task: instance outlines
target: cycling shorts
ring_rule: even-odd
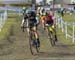
[[[37,21],[29,21],[29,27],[32,28],[35,26],[37,26]]]
[[[53,21],[52,20],[50,21],[46,21],[46,24],[51,25],[53,25]]]

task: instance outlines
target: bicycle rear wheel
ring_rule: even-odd
[[[55,46],[55,37],[52,31],[49,31],[49,38],[50,36],[49,41],[50,39],[51,46]]]

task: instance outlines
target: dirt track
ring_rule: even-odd
[[[70,46],[70,44],[66,44],[64,41],[63,43],[61,38],[63,38],[62,34],[58,33],[58,40],[60,41],[58,41],[56,46],[55,47],[51,47],[50,43],[47,37],[47,34],[42,31],[44,30],[40,29],[39,28],[40,32],[40,40],[41,42],[40,53],[34,55],[36,56],[32,56],[30,52],[28,38],[26,30],[24,33],[23,33],[20,28],[20,22],[16,22],[18,23],[14,25],[14,35],[9,37],[11,38],[10,39],[6,41],[6,43],[2,45],[0,45],[0,60],[75,60],[74,56],[75,58],[75,44],[71,44]]]

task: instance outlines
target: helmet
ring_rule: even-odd
[[[47,15],[45,12],[41,15]]]
[[[23,7],[23,9],[26,9],[26,7]]]
[[[29,14],[31,12],[28,10],[26,10],[26,14]]]
[[[37,10],[38,8],[38,10],[42,8],[38,7]]]

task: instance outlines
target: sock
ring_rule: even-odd
[[[38,37],[37,40],[37,45],[40,46],[40,42]]]
[[[57,41],[57,36],[55,34],[55,41]]]

